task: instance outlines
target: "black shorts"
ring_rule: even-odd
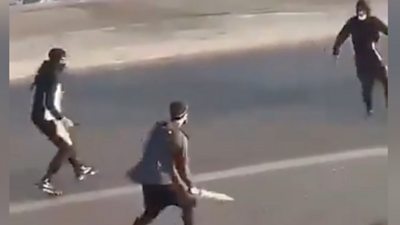
[[[37,128],[38,128],[40,132],[47,136],[49,138],[56,136],[56,125],[54,121],[48,121],[42,118],[40,118],[32,116],[32,121]]]
[[[178,201],[178,197],[176,192],[172,185],[142,185],[143,196],[144,200],[144,207],[147,209],[153,208],[162,209],[169,206],[179,206]]]

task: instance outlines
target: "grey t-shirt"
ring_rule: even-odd
[[[174,167],[173,158],[173,153],[183,154],[187,159],[188,149],[188,140],[185,134],[177,127],[170,123],[162,121],[164,122],[157,122],[153,128],[144,146],[143,156],[140,162],[128,172],[130,177],[133,181],[141,184],[162,185],[171,184]]]

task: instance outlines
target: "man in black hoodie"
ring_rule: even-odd
[[[388,35],[388,26],[382,22],[379,18],[371,15],[371,8],[366,0],[359,0],[356,5],[356,16],[349,19],[339,33],[333,47],[333,55],[337,57],[339,54],[341,46],[350,35],[351,35],[353,45],[355,53],[355,62],[357,70],[357,74],[362,86],[362,95],[364,103],[365,103],[367,116],[373,115],[372,93],[373,87],[376,79],[383,84],[386,107],[388,107],[388,80],[387,69],[383,62],[381,57],[376,49],[376,44],[379,40],[381,33]]]
[[[69,133],[69,128],[76,126],[73,122],[62,114],[61,109],[61,101],[63,92],[61,83],[59,79],[60,74],[64,71],[65,65],[64,60],[66,56],[65,50],[58,48],[53,48],[48,52],[49,60],[44,61],[39,69],[34,81],[31,86],[33,93],[33,99],[31,115],[31,119],[33,123],[58,149],[57,153],[50,163],[46,173],[37,185],[44,192],[53,195],[58,195],[62,192],[55,189],[51,182],[52,176],[58,172],[64,161],[68,160],[73,167],[76,178],[79,180],[85,179],[86,175],[94,175],[97,171],[92,167],[85,165],[77,159],[76,152],[74,148],[74,144]]]

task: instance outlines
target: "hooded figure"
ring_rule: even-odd
[[[96,172],[93,167],[84,165],[81,161],[77,159],[77,155],[74,146],[74,144],[68,131],[74,124],[71,120],[64,116],[61,103],[63,92],[62,84],[59,79],[64,70],[65,66],[64,60],[66,56],[66,51],[60,48],[54,48],[49,51],[48,55],[49,59],[44,61],[40,67],[31,86],[33,94],[33,98],[31,116],[31,120],[41,133],[43,134],[57,147],[58,151],[49,164],[46,172],[41,181],[37,184],[40,190],[51,195],[60,195],[61,191],[56,190],[52,183],[52,178],[60,169],[64,161],[68,161],[72,166],[76,177],[79,181],[85,179],[86,175],[94,175]]]
[[[337,57],[340,53],[340,48],[347,38],[351,36],[353,47],[355,54],[355,63],[357,71],[357,76],[361,83],[362,91],[362,97],[366,108],[367,116],[369,116],[373,113],[372,94],[373,86],[376,80],[383,84],[384,90],[384,94],[386,106],[388,108],[388,78],[386,65],[382,62],[382,58],[379,54],[376,48],[376,44],[378,43],[381,33],[388,35],[388,26],[378,18],[371,15],[371,8],[366,0],[359,0],[356,4],[356,15],[349,19],[340,31],[336,38],[333,48],[333,55]]]

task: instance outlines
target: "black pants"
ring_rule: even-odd
[[[80,171],[80,168],[83,164],[77,159],[77,155],[74,146],[70,145],[57,135],[56,130],[56,125],[54,121],[47,121],[39,117],[32,116],[32,121],[37,128],[59,149],[49,164],[47,171],[43,179],[51,179],[53,175],[57,173],[61,167],[64,162],[68,160],[68,161],[72,166],[76,175],[78,175]]]
[[[194,205],[182,204],[180,200],[177,192],[172,185],[143,185],[142,187],[145,211],[140,217],[136,219],[133,225],[146,225],[151,223],[166,207],[171,206],[176,206],[182,208],[182,219],[185,225],[193,225],[193,211]]]
[[[361,83],[362,91],[362,98],[367,110],[372,110],[373,106],[372,98],[373,88],[376,81],[380,82],[383,86],[384,90],[384,95],[385,99],[386,107],[388,107],[388,78],[387,69],[380,59],[375,53],[370,53],[374,55],[358,57],[356,57],[357,76]]]

